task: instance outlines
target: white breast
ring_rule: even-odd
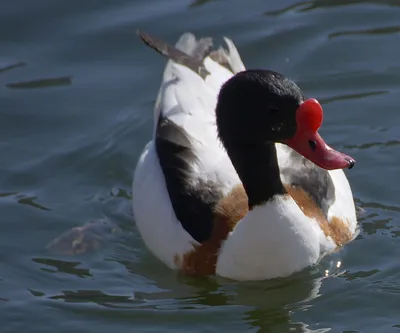
[[[257,206],[246,215],[241,222],[237,224],[221,248],[217,263],[217,274],[229,278],[237,280],[260,280],[288,276],[317,262],[322,254],[335,248],[335,244],[326,238],[316,221],[305,217],[297,205],[290,197],[280,195],[261,206]]]

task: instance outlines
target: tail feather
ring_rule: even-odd
[[[212,38],[210,37],[201,38],[197,41],[194,34],[187,32],[180,37],[178,41],[175,45],[176,48],[181,51],[188,55],[193,57],[200,61],[204,61],[205,58],[210,54],[213,44]]]
[[[155,50],[159,53],[163,55],[177,63],[185,66],[201,76],[203,79],[210,74],[205,67],[203,63],[204,58],[200,59],[200,55],[204,55],[205,51],[210,49],[211,45],[204,43],[197,43],[196,47],[195,47],[193,56],[188,54],[169,44],[159,39],[144,32],[138,31],[137,33],[144,43]]]
[[[200,61],[202,61],[210,54],[213,44],[212,38],[210,37],[206,37],[208,38],[202,38],[197,41],[196,46],[194,50],[192,55],[197,59]]]
[[[221,47],[219,49],[215,50],[210,53],[210,58],[226,68],[230,71],[235,74],[239,72],[244,71],[245,69],[244,65],[240,57],[239,53],[231,40],[225,37],[224,36],[224,41],[228,49]]]
[[[153,135],[156,131],[159,117],[162,112],[162,102],[163,83],[172,80],[177,74],[177,69],[172,65],[176,63],[186,67],[201,77],[208,84],[211,89],[219,90],[222,83],[226,81],[232,75],[244,70],[245,68],[238,51],[232,41],[225,37],[224,40],[224,45],[217,48],[213,48],[213,42],[212,38],[208,37],[198,39],[191,33],[187,32],[181,35],[175,46],[173,46],[145,32],[137,30],[138,35],[144,43],[162,55],[169,59],[164,70],[162,84],[156,100],[154,111],[154,128]]]
[[[239,53],[233,41],[225,37],[224,36],[224,41],[227,47],[227,51],[226,51],[229,64],[231,69],[233,73],[237,73],[245,70],[246,69],[241,58]]]

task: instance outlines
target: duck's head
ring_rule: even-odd
[[[316,99],[305,99],[303,93],[295,83],[282,75],[271,71],[263,70],[248,70],[239,73],[234,76],[223,85],[219,94],[216,112],[217,125],[220,138],[226,147],[241,147],[245,149],[251,149],[270,142],[284,143],[320,167],[328,170],[350,168],[354,166],[355,160],[349,156],[335,150],[328,146],[318,132],[323,120],[323,109]]]

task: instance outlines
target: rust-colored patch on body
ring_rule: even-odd
[[[326,219],[322,211],[311,197],[300,187],[295,186],[285,185],[285,187],[290,196],[293,198],[299,207],[306,216],[316,219],[322,230],[327,237],[331,237],[337,246],[341,246],[349,242],[353,237],[347,223],[341,219],[337,217],[332,217],[330,222]]]
[[[213,229],[210,238],[206,241],[199,245],[195,246],[195,249],[182,255],[176,254],[174,257],[174,262],[181,272],[187,275],[198,276],[203,276],[215,274],[217,258],[222,243],[228,236],[235,226],[249,211],[247,195],[242,185],[238,185],[214,207]],[[329,223],[321,210],[315,202],[302,188],[289,185],[285,185],[287,192],[295,201],[305,215],[316,220],[327,237],[331,237],[337,246],[341,246],[348,242],[352,239],[352,234],[346,222],[334,216]]]
[[[342,246],[349,242],[353,239],[353,235],[350,229],[349,228],[348,223],[337,217],[333,216],[330,222],[329,223],[332,233],[335,235],[334,240],[337,246]]]
[[[209,239],[198,246],[192,251],[180,256],[176,255],[173,260],[183,273],[188,275],[201,276],[215,274],[216,264],[219,250],[223,241],[226,239],[229,233],[235,226],[248,212],[248,200],[247,195],[242,185],[235,187],[232,191],[217,204],[214,209],[213,230]]]

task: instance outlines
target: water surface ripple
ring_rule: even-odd
[[[400,36],[399,31],[400,3],[396,0],[327,0],[295,1],[151,0],[79,1],[21,0],[8,3],[0,12],[0,201],[2,231],[0,237],[0,324],[4,332],[151,332],[395,332],[399,330],[400,254],[400,208],[397,183],[400,158],[400,133],[398,113]],[[283,73],[299,83],[307,95],[320,99],[326,112],[322,133],[334,147],[345,150],[357,159],[358,166],[347,173],[353,188],[357,204],[364,212],[360,215],[361,233],[356,240],[318,265],[287,279],[253,283],[239,283],[217,278],[195,279],[180,276],[164,267],[147,251],[132,221],[131,196],[132,173],[141,150],[151,135],[153,108],[165,60],[142,45],[134,33],[138,27],[173,42],[186,30],[201,36],[229,36],[235,41],[247,66],[269,68]],[[76,256],[51,255],[44,249],[50,240],[69,229],[106,216],[123,231],[98,251]]]

